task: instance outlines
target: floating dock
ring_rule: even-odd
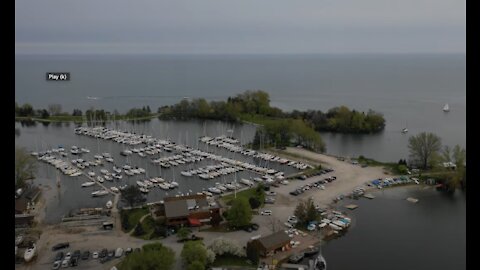
[[[411,197],[407,198],[406,200],[413,203],[417,203],[419,200],[415,198]]]
[[[373,199],[376,197],[374,195],[370,194],[365,194],[364,197],[369,199]]]
[[[353,210],[359,207],[357,206],[359,205],[352,204],[348,204],[350,205],[347,205],[344,207],[350,210]]]

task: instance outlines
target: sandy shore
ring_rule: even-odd
[[[325,167],[333,169],[335,171],[325,175],[316,176],[305,180],[293,180],[287,185],[283,185],[273,190],[277,193],[276,203],[272,205],[266,205],[265,208],[274,210],[276,218],[283,222],[287,220],[288,216],[293,214],[295,207],[300,200],[305,200],[310,197],[318,204],[323,207],[329,205],[333,199],[343,194],[347,194],[357,187],[362,186],[368,181],[375,179],[387,177],[382,167],[367,167],[363,168],[357,165],[354,165],[344,161],[341,161],[334,157],[323,154],[316,153],[300,148],[290,148],[285,149],[285,152],[298,156],[305,157],[311,161],[315,161]],[[337,180],[333,182],[325,184],[326,189],[324,190],[313,188],[297,196],[293,196],[288,193],[304,185],[311,184],[328,176],[336,176]]]

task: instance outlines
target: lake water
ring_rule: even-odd
[[[354,219],[354,224],[344,236],[329,242],[323,247],[323,253],[327,261],[329,269],[341,270],[358,269],[381,270],[385,269],[396,270],[408,269],[413,270],[451,270],[466,269],[466,194],[458,191],[452,196],[431,189],[421,190],[415,187],[399,188],[385,189],[375,194],[376,198],[372,200],[364,199],[352,201],[360,207],[352,211],[346,210]],[[404,200],[408,197],[418,198],[419,202],[415,204]],[[341,205],[349,203],[341,201]]]
[[[335,106],[345,105],[358,110],[366,111],[371,108],[384,114],[387,124],[384,132],[373,135],[349,135],[322,133],[328,153],[345,156],[355,156],[362,155],[384,161],[397,161],[402,158],[408,158],[407,137],[424,131],[433,132],[440,136],[444,144],[466,146],[466,78],[465,55],[336,55],[257,56],[56,56],[16,56],[16,101],[21,104],[28,102],[39,108],[46,108],[49,104],[60,103],[65,111],[71,112],[75,107],[84,110],[93,107],[124,112],[133,107],[149,106],[154,110],[163,105],[171,105],[186,97],[204,97],[210,100],[221,100],[249,89],[261,89],[270,93],[272,104],[286,111],[312,109],[325,111]],[[71,72],[71,82],[46,82],[45,77],[46,72]],[[449,103],[451,111],[445,114],[442,110],[445,103]],[[409,134],[403,134],[399,131],[408,126]],[[89,100],[86,96],[97,96],[99,100]]]

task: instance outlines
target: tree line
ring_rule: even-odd
[[[158,112],[163,119],[208,119],[230,121],[238,121],[247,116],[259,116],[284,119],[295,119],[304,121],[309,126],[318,131],[329,131],[347,133],[365,133],[378,132],[384,129],[385,125],[385,119],[380,113],[370,110],[366,113],[352,110],[344,106],[331,108],[326,114],[319,110],[310,110],[303,112],[296,110],[290,112],[284,112],[280,109],[270,105],[270,98],[268,93],[261,90],[252,91],[250,90],[233,97],[228,97],[226,101],[213,101],[209,102],[202,98],[194,99],[191,100],[186,98],[175,105],[159,107]]]
[[[144,117],[148,117],[152,115],[151,110],[149,106],[144,106],[141,108],[132,108],[124,115],[119,114],[117,110],[114,110],[113,113],[102,109],[97,109],[91,108],[87,110],[83,113],[81,109],[74,109],[72,113],[64,112],[60,104],[50,104],[47,109],[34,109],[32,105],[28,103],[26,103],[20,106],[16,101],[15,104],[15,117],[35,117],[43,119],[47,119],[53,116],[61,116],[66,117],[71,116],[76,118],[85,116],[87,121],[106,121],[116,117],[124,119],[140,118]]]

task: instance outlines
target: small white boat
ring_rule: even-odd
[[[108,174],[108,170],[104,169],[102,169],[99,171],[103,174]]]
[[[109,209],[111,209],[113,205],[112,201],[110,199],[106,204],[106,208]]]
[[[27,262],[31,261],[36,254],[36,246],[37,245],[33,244],[32,247],[27,248],[27,249],[24,254],[24,258],[26,262]]]
[[[113,181],[113,177],[109,175],[105,175],[104,178],[105,180],[109,181]]]
[[[192,176],[192,173],[187,171],[183,171],[182,170],[181,175],[185,176],[189,176],[187,177]]]
[[[139,190],[143,193],[147,193],[150,191],[148,189],[144,188],[139,188]]]
[[[94,177],[95,175],[96,174],[92,171],[88,172],[88,174],[90,177]]]
[[[444,105],[446,106],[443,107],[443,111],[445,112],[449,112],[450,111],[448,103]]]
[[[117,193],[119,192],[119,189],[116,187],[112,187],[110,188],[112,192]]]
[[[91,151],[85,148],[81,148],[80,150],[85,153],[89,153]]]
[[[136,181],[137,185],[140,187],[145,187],[146,185],[144,182],[140,181]]]
[[[83,173],[79,171],[77,172],[76,172],[70,175],[70,176],[74,177],[79,176],[83,174]]]
[[[114,161],[113,158],[109,157],[105,159],[106,161],[112,163]]]
[[[97,197],[107,195],[109,192],[105,190],[100,190],[90,193],[93,195],[91,196]]]
[[[403,128],[405,129],[402,129],[402,133],[405,133],[403,134],[408,133],[408,129],[407,128]]]
[[[95,185],[95,182],[91,181],[87,182],[85,182],[80,186],[85,187],[89,187]]]

